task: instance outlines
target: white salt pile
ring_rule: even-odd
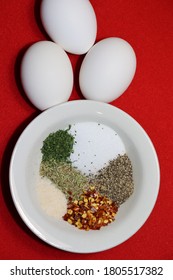
[[[42,210],[49,216],[60,220],[63,217],[67,210],[67,201],[65,195],[48,179],[46,177],[42,178],[40,177],[38,180],[37,187],[36,185],[38,200],[39,204]]]
[[[119,155],[125,154],[125,147],[121,139],[117,133],[111,128],[105,125],[99,123],[93,122],[79,122],[81,123],[76,123],[71,126],[70,132],[75,138],[74,153],[71,154],[70,159],[72,162],[74,167],[77,167],[81,171],[87,175],[91,173],[94,174],[100,169],[104,167],[109,161],[115,158]]]

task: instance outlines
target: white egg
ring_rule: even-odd
[[[71,63],[65,51],[61,47],[54,43],[49,41],[41,41],[34,44],[30,47],[28,49],[24,55],[21,65],[21,81],[25,92],[31,102],[40,110],[44,110],[57,104],[64,102],[68,100],[71,94],[73,86],[73,72]]]
[[[85,57],[82,63],[79,76],[79,82],[81,91],[86,99],[88,99],[105,102],[111,102],[120,96],[127,89],[131,82],[134,76],[136,69],[136,56],[134,51],[130,44],[123,39],[119,38],[112,37],[112,38],[103,39],[92,47]]]
[[[89,0],[42,0],[40,13],[43,25],[46,31],[52,40],[57,43],[68,52],[75,54],[83,54],[87,52],[91,48],[95,41],[96,37],[97,27],[96,16],[93,8]]]

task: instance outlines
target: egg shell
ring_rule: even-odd
[[[93,8],[89,0],[43,0],[41,4],[40,12],[43,25],[46,31],[52,40],[57,43],[68,52],[75,54],[83,54],[87,52],[91,48],[95,41],[96,37],[97,29],[97,25],[96,16]]]
[[[86,55],[82,63],[79,75],[79,83],[81,91],[84,97],[88,99],[105,102],[111,102],[120,96],[127,89],[131,82],[135,74],[136,68],[136,56],[134,51],[130,44],[121,38],[111,37],[102,40],[95,44]]]
[[[21,65],[21,81],[25,92],[27,96],[34,106],[41,110],[44,110],[57,104],[64,102],[68,100],[71,94],[73,86],[73,72],[71,63],[67,54],[61,47],[54,43],[49,41],[41,41],[34,44],[28,48],[22,60]]]

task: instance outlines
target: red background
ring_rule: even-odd
[[[173,259],[173,221],[172,150],[172,116],[173,94],[173,0],[111,0],[107,1],[91,0],[97,17],[98,25],[97,41],[104,38],[114,36],[120,37],[128,41],[133,47],[137,56],[137,70],[134,80],[124,94],[112,104],[127,112],[141,124],[151,138],[159,157],[161,172],[161,180],[159,196],[154,209],[144,226],[132,237],[121,245],[103,252],[90,254],[77,254],[61,251],[50,246],[38,239],[27,227],[20,218],[13,204],[9,190],[8,171],[11,154],[16,141],[29,122],[37,116],[40,112],[29,103],[21,87],[19,72],[22,56],[27,47],[40,40],[49,39],[42,28],[39,16],[40,1],[28,0],[0,0],[0,116],[0,148],[1,170],[0,209],[0,259],[7,259]],[[74,69],[75,77],[75,83],[70,100],[81,99],[78,85],[78,73],[83,56],[69,55]]]

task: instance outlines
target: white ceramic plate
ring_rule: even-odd
[[[52,246],[68,251],[82,253],[99,252],[116,246],[129,238],[138,231],[148,218],[155,204],[159,189],[160,176],[158,160],[155,150],[148,136],[140,125],[131,117],[126,113],[116,107],[103,103],[92,101],[81,100],[68,102],[51,108],[42,113],[29,124],[20,137],[13,151],[10,167],[10,186],[13,199],[16,207],[20,215],[29,228],[40,238]],[[47,137],[49,133],[65,127],[71,123],[79,122],[82,121],[92,121],[105,124],[114,129],[119,134],[125,145],[127,153],[133,164],[135,189],[134,193],[120,208],[115,221],[98,231],[87,231],[80,230],[64,221],[56,221],[45,216],[40,210],[37,202],[35,198],[35,179],[38,174],[38,170],[40,162],[40,150],[43,140]]]

